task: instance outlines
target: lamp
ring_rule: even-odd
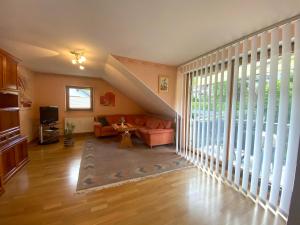
[[[71,60],[72,64],[77,65],[77,64],[79,65],[79,69],[83,70],[86,68],[82,65],[86,60],[86,56],[85,58],[83,50],[75,50],[70,52],[74,57],[75,58]]]

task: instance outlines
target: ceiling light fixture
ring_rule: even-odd
[[[79,65],[79,69],[83,70],[86,68],[82,65],[85,61],[86,63],[86,57],[84,55],[84,51],[82,50],[75,50],[70,52],[74,57],[75,58],[71,60],[72,64],[77,65]]]

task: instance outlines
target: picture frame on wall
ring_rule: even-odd
[[[159,87],[159,92],[168,92],[169,86],[169,78],[166,76],[159,76],[159,85],[158,89]]]

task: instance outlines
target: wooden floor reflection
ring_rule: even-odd
[[[14,224],[21,225],[39,225],[46,224],[61,225],[75,224],[86,225],[96,224],[117,225],[171,225],[175,224],[182,225],[186,224],[215,225],[282,225],[286,224],[279,216],[275,216],[267,210],[265,210],[229,187],[219,182],[195,168],[182,170],[157,177],[104,190],[79,194],[75,193],[77,182],[82,147],[85,137],[77,137],[76,144],[73,148],[64,148],[62,143],[46,146],[31,146],[29,151],[31,162],[5,185],[6,191],[0,198],[0,225],[7,225]]]

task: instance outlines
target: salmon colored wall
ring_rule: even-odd
[[[26,87],[24,92],[20,91],[19,97],[19,101],[21,100],[23,95],[26,99],[30,99],[33,103],[31,107],[22,107],[20,103],[20,124],[21,134],[27,136],[29,141],[33,140],[37,135],[38,129],[37,130],[38,125],[35,120],[36,109],[34,91],[34,78],[35,74],[31,71],[22,66],[18,66],[18,75],[20,78],[21,76],[25,86]]]
[[[155,63],[144,61],[123,57],[114,55],[114,57],[122,63],[131,72],[139,79],[145,83],[152,91],[158,95],[172,107],[175,108],[176,86],[177,70],[177,66],[171,66]],[[158,89],[159,75],[167,76],[169,79],[169,92],[163,92],[159,93]]]
[[[32,101],[33,103],[31,107],[25,108],[20,105],[20,122],[21,134],[27,136],[29,141],[33,140],[34,138],[38,137],[39,121],[39,107],[41,106],[54,105],[59,107],[59,121],[61,134],[63,130],[64,120],[65,117],[95,116],[102,114],[116,114],[120,113],[129,114],[142,114],[146,112],[143,109],[130,99],[106,82],[101,79],[75,76],[39,73],[33,72],[22,66],[18,66],[18,75],[25,79],[26,83],[26,89],[24,95]],[[66,111],[65,104],[65,86],[81,86],[92,87],[94,92],[94,111]],[[100,96],[104,95],[107,91],[112,91],[115,95],[115,106],[104,106],[100,105]]]
[[[139,114],[144,113],[144,110],[134,102],[121,93],[106,82],[101,79],[95,78],[90,78],[74,76],[52,74],[36,73],[34,80],[35,89],[34,94],[37,107],[41,106],[54,105],[59,107],[59,122],[61,125],[61,130],[64,123],[64,117],[70,117],[93,116],[103,114]],[[92,87],[94,92],[94,111],[66,111],[65,102],[65,86],[77,86]],[[108,91],[112,91],[115,95],[115,106],[106,106],[100,105],[100,96],[104,95]],[[38,120],[38,112],[36,117]]]

